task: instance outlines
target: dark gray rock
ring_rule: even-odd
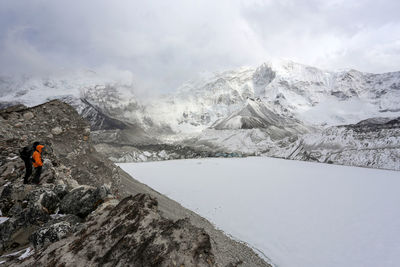
[[[0,197],[0,208],[2,212],[3,216],[11,217],[9,213],[13,206],[17,204],[18,205],[22,205],[21,204],[29,194],[33,187],[29,186],[13,184],[9,183],[8,185],[3,187],[3,190]]]
[[[43,208],[41,205],[31,205],[30,206],[28,202],[28,206],[22,209],[18,208],[19,213],[14,214],[12,218],[1,224],[0,225],[0,247],[1,251],[5,251],[13,249],[27,245],[29,242],[28,238],[36,229],[51,219],[50,215]]]
[[[54,214],[57,209],[58,208],[60,199],[58,197],[56,193],[52,192],[47,192],[42,195],[41,204],[41,205],[47,209],[50,214]]]
[[[52,219],[50,214],[55,212],[59,205],[60,200],[56,194],[52,191],[51,187],[38,187],[30,185],[20,185],[10,185],[5,187],[0,198],[0,205],[6,216],[11,217],[10,219],[0,225],[0,248],[3,250],[13,249],[28,244],[29,242],[28,238],[36,229]]]
[[[42,207],[44,206],[32,204],[27,206],[29,207],[22,210],[21,214],[20,214],[16,216],[21,222],[20,226],[21,225],[27,224],[36,225],[40,225],[44,223],[45,223],[51,219],[50,215],[47,210]]]
[[[52,243],[60,240],[66,237],[72,232],[72,228],[70,223],[65,221],[61,221],[53,224],[49,226],[42,227],[36,231],[31,235],[29,239],[30,241],[33,245],[35,249],[41,249],[48,246],[48,245]]]
[[[82,218],[86,217],[90,213],[98,207],[102,203],[109,193],[109,190],[105,186],[97,187],[97,188],[89,186],[82,186],[72,190],[62,199],[60,207],[60,212],[67,214],[74,214]]]
[[[48,188],[41,187],[33,191],[27,196],[27,200],[30,205],[35,205],[42,206],[48,212],[46,213],[52,214],[56,211],[59,205],[60,201],[59,197],[57,195],[52,189]]]
[[[12,218],[8,220],[7,221],[0,224],[0,248],[3,252],[6,249],[9,244],[8,240],[9,241],[11,236],[15,231],[15,219]]]
[[[68,193],[68,189],[66,185],[64,184],[59,184],[55,186],[54,190],[53,190],[56,195],[57,195],[59,199],[61,199]]]
[[[37,230],[29,237],[29,240],[35,249],[41,249],[46,247],[51,243],[58,241],[77,231],[82,223],[82,219],[75,215],[71,214],[66,215],[62,214],[51,215],[53,219],[45,224]]]

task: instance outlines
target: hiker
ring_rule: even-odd
[[[35,167],[35,172],[34,177],[32,181],[32,183],[37,184],[39,184],[40,180],[40,177],[42,169],[43,164],[41,154],[44,147],[43,145],[37,145],[35,150],[33,153],[32,159],[33,163],[33,167]]]
[[[26,184],[30,183],[29,182],[29,178],[32,174],[32,155],[33,151],[37,148],[35,147],[41,143],[35,141],[31,147],[29,146],[24,147],[20,152],[20,156],[23,161],[24,161],[25,165],[25,170],[26,170],[23,183]]]

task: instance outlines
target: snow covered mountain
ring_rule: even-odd
[[[270,106],[272,112],[291,118],[295,117],[308,124],[327,125],[334,125],[356,123],[361,120],[373,117],[395,117],[400,115],[400,72],[381,74],[371,74],[359,72],[354,70],[334,72],[326,71],[288,61],[282,61],[273,63],[266,63],[256,68],[242,68],[238,70],[220,73],[210,78],[186,83],[173,94],[160,101],[156,101],[152,108],[148,109],[153,118],[163,121],[169,118],[174,129],[184,131],[186,125],[198,126],[202,129],[209,127],[217,120],[225,118],[244,107],[248,98],[259,99]],[[168,111],[168,115],[163,115]]]
[[[31,76],[19,77],[2,77],[0,80],[0,107],[5,107],[14,104],[23,104],[27,106],[34,106],[53,99],[59,99],[73,106],[78,112],[82,116],[89,121],[92,130],[96,131],[98,137],[103,140],[106,139],[111,142],[135,144],[142,143],[153,142],[147,133],[143,130],[136,114],[143,110],[136,98],[131,78],[127,75],[123,73],[97,73],[93,71],[78,71],[73,73],[61,73],[48,77],[35,77]]]
[[[116,161],[138,161],[197,156],[207,154],[234,153],[238,155],[264,155],[353,165],[392,168],[400,163],[398,155],[399,141],[396,137],[398,127],[394,126],[389,130],[367,127],[355,133],[353,125],[363,120],[384,117],[388,120],[400,117],[400,72],[377,74],[363,73],[355,70],[327,71],[289,61],[277,61],[263,64],[257,68],[247,67],[215,74],[186,83],[170,94],[144,99],[136,97],[133,82],[128,75],[108,75],[88,71],[43,78],[26,77],[17,79],[3,77],[0,81],[0,104],[21,103],[31,106],[54,98],[59,98],[74,106],[80,114],[90,121],[95,141]],[[353,162],[353,157],[342,154],[326,140],[343,140],[350,137],[357,141],[341,143],[341,151],[357,151],[357,164]],[[393,160],[388,165],[377,159],[382,153]],[[369,153],[358,151],[361,146],[354,143],[370,146]],[[382,148],[381,143],[392,143],[390,151]],[[190,151],[182,155],[182,145]],[[329,153],[329,157],[315,156]],[[311,140],[319,145],[310,145]]]

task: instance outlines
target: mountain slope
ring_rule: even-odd
[[[398,109],[400,96],[400,72],[381,74],[374,74],[362,73],[354,70],[335,72],[320,70],[316,68],[291,62],[282,61],[282,62],[264,64],[257,68],[243,68],[233,71],[229,71],[217,74],[209,79],[190,82],[179,88],[177,92],[160,101],[156,100],[148,110],[155,121],[165,121],[167,117],[162,116],[169,109],[168,119],[176,131],[182,131],[185,125],[193,125],[202,130],[218,120],[240,110],[248,98],[259,99],[263,102],[268,103],[274,113],[281,114],[287,117],[295,117],[308,124],[326,124],[333,125],[353,123],[372,117],[385,116],[396,116],[400,114]]]
[[[295,145],[291,153],[285,157],[300,160],[308,160],[345,165],[400,170],[400,118],[393,119],[389,118],[375,118],[362,121],[356,124],[330,127],[321,132],[314,133],[306,135]]]
[[[391,119],[400,117],[400,72],[377,74],[364,73],[354,70],[336,71],[328,71],[288,61],[278,61],[263,64],[256,68],[247,67],[215,74],[196,80],[187,82],[170,94],[144,99],[135,97],[132,80],[112,78],[89,72],[43,78],[24,77],[23,79],[1,79],[0,103],[7,106],[10,102],[28,104],[32,102],[39,102],[49,98],[62,99],[75,107],[77,111],[89,121],[91,125],[93,138],[98,148],[116,161],[137,161],[188,157],[206,155],[213,156],[222,152],[237,153],[244,155],[262,154],[271,156],[290,157],[293,148],[314,134],[321,139],[326,128],[341,125],[352,125],[367,119],[383,117]],[[378,136],[381,141],[391,138],[390,133],[382,131]],[[358,163],[362,166],[367,166],[369,159]],[[189,153],[180,153],[182,144]],[[346,138],[339,135],[344,132],[339,131],[336,139]],[[336,158],[333,162],[344,162]],[[378,168],[381,163],[373,165]],[[380,149],[375,153],[383,153]],[[165,144],[169,149],[165,150]]]

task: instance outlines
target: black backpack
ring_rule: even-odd
[[[36,148],[36,146],[40,144],[39,142],[34,142],[33,145],[24,147],[19,151],[21,159],[24,161],[26,161],[30,159],[33,160],[32,157],[33,153]]]
[[[34,151],[32,146],[26,146],[24,147],[19,151],[21,159],[25,161],[26,161],[33,157],[32,156]]]

